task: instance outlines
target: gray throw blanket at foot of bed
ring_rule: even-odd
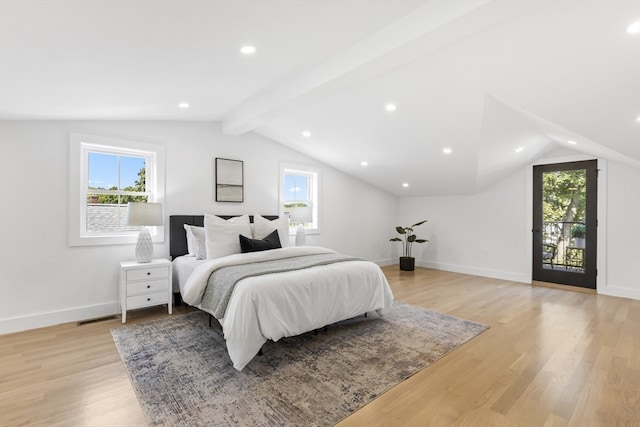
[[[358,261],[362,259],[333,253],[331,254],[323,254],[299,256],[290,258],[246,264],[222,267],[214,271],[209,278],[207,286],[201,301],[201,306],[212,314],[218,319],[224,317],[226,308],[236,283],[245,278],[263,275],[297,270],[348,261]]]

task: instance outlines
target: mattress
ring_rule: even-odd
[[[192,255],[185,255],[183,256],[177,257],[172,261],[173,267],[172,272],[173,270],[173,292],[183,294],[184,286],[187,280],[196,268],[206,262],[208,260],[202,260],[196,259],[196,257]]]

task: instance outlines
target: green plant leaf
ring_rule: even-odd
[[[389,241],[393,242],[396,241],[400,242],[403,240],[397,237],[394,238],[390,239]]]
[[[396,230],[399,234],[406,234],[406,230],[402,227],[397,225]]]
[[[417,239],[416,238],[415,243],[424,243],[428,241],[429,240],[421,239]]]
[[[415,227],[423,224],[428,221],[426,220],[424,220],[422,221],[412,225],[412,227]]]
[[[409,241],[407,242],[412,242],[416,241],[417,238],[416,235],[410,235],[407,240]]]

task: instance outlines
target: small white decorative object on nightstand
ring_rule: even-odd
[[[172,314],[172,265],[171,261],[164,259],[154,259],[147,263],[139,263],[135,261],[120,262],[120,302],[122,313],[122,323],[126,323],[126,314],[127,310],[158,305],[167,304],[168,308],[168,314]]]

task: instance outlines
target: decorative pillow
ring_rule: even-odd
[[[241,250],[238,235],[243,235],[246,237],[251,237],[251,231],[249,217],[248,215],[244,215],[225,220],[215,215],[205,214],[204,225],[206,240],[206,255],[207,259],[214,259],[230,255],[241,253]]]
[[[188,255],[192,255],[195,256],[196,248],[196,241],[194,236],[190,229],[191,225],[184,224],[183,227],[184,227],[187,241],[187,245]]]
[[[239,241],[241,248],[242,253],[254,252],[270,250],[274,249],[281,248],[280,240],[279,239],[277,230],[275,230],[262,240],[256,239],[251,239],[246,237],[242,235],[239,235]]]
[[[206,240],[205,231],[204,227],[189,225],[185,224],[184,227],[186,232],[187,240],[188,251],[190,255],[194,255],[198,260],[206,259]]]
[[[271,221],[255,213],[254,218],[254,230],[253,239],[263,239],[277,229],[280,242],[283,248],[289,246],[289,222],[287,217],[281,217]]]

